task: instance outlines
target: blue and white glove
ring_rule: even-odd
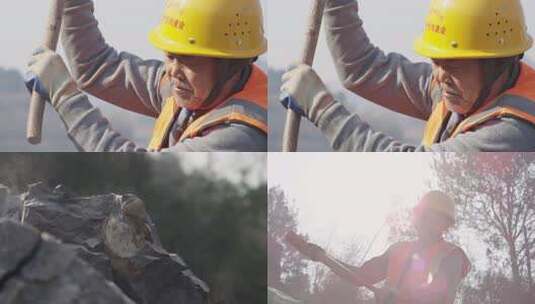
[[[300,64],[290,70],[282,76],[281,97],[281,102],[284,107],[294,110],[298,114],[307,118],[315,124],[327,108],[334,104],[336,101],[328,91],[321,79],[313,69],[309,66],[304,64]]]
[[[45,99],[49,101],[56,110],[60,106],[61,101],[76,94],[80,93],[77,87],[60,55],[44,47],[40,47],[34,51],[27,65],[27,70],[25,74],[25,82],[28,89],[31,93],[34,89]]]

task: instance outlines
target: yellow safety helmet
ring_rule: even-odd
[[[418,216],[422,215],[425,210],[432,210],[443,215],[444,215],[454,223],[456,218],[455,213],[455,204],[453,200],[449,196],[443,192],[439,191],[430,191],[425,194],[420,200],[415,208],[415,214]]]
[[[267,50],[267,41],[264,36],[262,9],[258,0],[167,0],[163,17],[160,24],[149,34],[149,40],[157,48],[173,54],[188,55],[222,58],[253,58],[262,54]]]
[[[415,51],[423,56],[435,59],[493,58],[509,57],[521,54],[532,47],[533,39],[528,33],[520,0],[432,0],[430,11],[426,19],[425,29],[423,35],[417,39],[414,45]]]

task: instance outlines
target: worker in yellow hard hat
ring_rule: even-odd
[[[464,251],[459,247],[443,239],[443,235],[455,222],[455,204],[448,195],[440,191],[430,191],[423,196],[413,210],[413,218],[412,223],[417,233],[417,239],[413,241],[400,242],[393,245],[384,253],[367,261],[361,267],[355,267],[337,260],[337,262],[356,274],[360,281],[359,286],[369,286],[384,281],[385,287],[379,288],[375,294],[379,303],[402,304],[430,303],[443,304],[453,304],[458,286],[463,279],[470,271],[470,263]],[[328,261],[333,258],[317,245],[306,243],[297,249],[315,261],[322,262],[328,266],[333,264]],[[336,267],[331,269],[342,276],[347,278],[347,274]]]
[[[359,115],[349,112],[342,103],[336,101],[313,69],[305,65],[296,66],[283,76],[283,105],[292,108],[312,121],[330,141],[333,148],[339,151],[535,151],[535,70],[522,60],[523,54],[532,46],[533,40],[527,31],[520,0],[432,0],[428,16],[423,27],[423,35],[415,41],[416,52],[430,59],[432,63],[414,63],[397,53],[386,54],[371,43],[365,32],[358,14],[357,0],[327,0],[324,16],[327,41],[340,78],[346,88],[358,95],[386,108],[427,122],[421,145],[413,145],[401,142],[374,130]]]
[[[59,55],[45,49],[39,49],[30,60],[28,85],[34,87],[50,100],[67,127],[70,137],[81,150],[92,151],[267,151],[267,75],[253,62],[267,50],[267,42],[264,36],[262,11],[259,0],[169,0],[165,2],[164,14],[159,25],[150,32],[149,39],[154,46],[163,52],[166,60],[145,60],[125,52],[119,52],[107,44],[98,28],[93,14],[94,6],[92,0],[64,0],[62,43],[73,78],[69,74]],[[121,108],[157,118],[148,148],[141,147],[112,130],[107,120],[86,100],[80,89]]]

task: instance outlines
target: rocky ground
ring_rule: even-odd
[[[194,304],[206,303],[208,286],[195,276],[180,257],[167,251],[161,246],[155,226],[146,211],[143,201],[131,194],[109,194],[86,197],[79,197],[60,186],[50,189],[42,184],[30,185],[28,192],[21,194],[11,194],[8,188],[0,185],[0,279],[0,303],[143,303],[183,303]]]

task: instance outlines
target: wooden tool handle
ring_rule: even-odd
[[[301,59],[301,63],[312,66],[313,62],[318,39],[320,33],[323,14],[326,0],[314,0],[309,20],[309,25],[306,34],[304,47]],[[289,108],[287,114],[285,127],[283,135],[283,141],[282,152],[295,152],[297,149],[300,121],[300,116]]]
[[[27,123],[27,139],[30,144],[39,144],[41,141],[43,118],[45,105],[45,101],[38,93],[34,91],[31,98]],[[56,50],[59,38],[63,12],[63,0],[52,0],[49,13],[47,26],[45,36],[44,46],[52,50]]]
[[[379,290],[374,285],[365,283],[366,274],[351,269],[333,257],[329,256],[326,252],[317,245],[309,243],[301,236],[293,232],[289,232],[285,237],[285,241],[301,253],[315,261],[319,261],[319,257],[321,254],[321,262],[328,267],[335,273],[353,284],[364,287],[373,292],[377,292]]]
[[[345,265],[332,257],[327,255],[327,257],[323,263],[330,268],[334,272],[340,276],[347,279],[352,283],[366,288],[374,293],[378,291],[377,287],[374,286],[365,282],[366,275],[362,273],[357,272],[349,268]]]

